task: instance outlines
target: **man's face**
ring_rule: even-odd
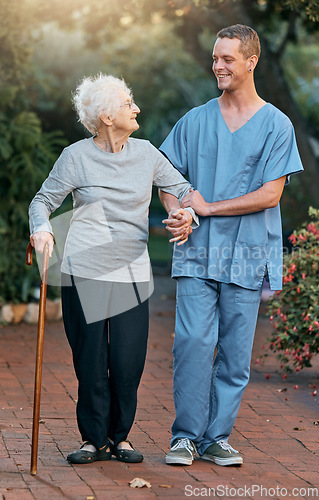
[[[224,91],[233,91],[237,90],[246,82],[249,77],[249,72],[250,59],[245,59],[243,55],[239,50],[241,41],[236,38],[231,39],[229,38],[218,38],[214,46],[213,53],[213,64],[212,68],[217,80],[219,89]]]

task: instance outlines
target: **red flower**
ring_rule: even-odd
[[[315,235],[317,231],[316,230],[316,225],[314,223],[310,223],[309,225],[308,223],[307,229],[308,231],[314,233]]]
[[[287,275],[289,276],[284,276],[283,281],[284,284],[288,283],[286,282],[291,282],[293,280],[294,276],[291,274]]]
[[[291,234],[288,239],[289,239],[293,246],[294,245],[295,245],[297,241],[297,239],[295,235],[293,234]]]

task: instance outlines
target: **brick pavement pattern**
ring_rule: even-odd
[[[102,500],[106,499],[133,500],[161,498],[174,499],[202,497],[245,498],[314,498],[319,495],[319,397],[312,397],[313,385],[319,385],[319,364],[317,359],[312,368],[283,380],[274,355],[268,356],[264,363],[255,364],[256,358],[263,353],[262,345],[270,330],[270,323],[261,309],[253,353],[251,382],[246,390],[230,443],[244,455],[244,465],[240,467],[221,467],[198,458],[191,467],[169,466],[165,465],[165,455],[169,449],[170,429],[174,416],[174,407],[172,393],[172,353],[174,318],[174,282],[166,278],[156,278],[155,291],[151,299],[151,325],[147,361],[139,392],[138,410],[130,438],[135,446],[145,455],[142,464],[123,464],[114,458],[108,462],[97,462],[87,465],[70,466],[66,460],[67,454],[78,447],[81,442],[75,419],[77,388],[70,351],[61,323],[47,323],[45,335],[42,394],[37,477],[29,474],[31,439],[36,327],[24,324],[7,326],[0,329],[0,499],[5,500],[53,500],[63,498],[74,500]],[[151,482],[151,488],[130,488],[129,483],[136,476]]]

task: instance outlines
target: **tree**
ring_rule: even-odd
[[[292,96],[292,92],[287,80],[288,74],[283,70],[282,63],[287,47],[300,41],[306,35],[318,43],[318,35],[319,5],[317,0],[224,0],[158,0],[150,2],[146,0],[113,0],[105,2],[93,0],[88,5],[81,1],[70,0],[67,5],[61,0],[52,0],[44,15],[45,19],[55,19],[65,28],[71,29],[76,25],[86,33],[88,46],[96,48],[108,44],[108,58],[113,51],[114,57],[109,60],[111,67],[119,67],[118,62],[125,60],[125,49],[134,61],[126,66],[129,75],[141,52],[140,44],[151,46],[154,54],[162,50],[162,46],[152,46],[152,39],[134,38],[130,44],[132,28],[142,33],[147,25],[165,25],[171,23],[185,50],[211,79],[211,50],[217,31],[225,26],[238,23],[252,25],[260,33],[262,41],[262,56],[256,69],[256,83],[258,91],[264,99],[271,102],[289,116],[295,127],[299,149],[306,169],[304,175],[293,178],[290,190],[291,196],[284,196],[284,211],[286,223],[290,226],[305,218],[309,204],[315,204],[317,200],[317,187],[319,179],[318,163],[308,138],[316,134],[316,121],[310,122],[311,114],[304,117]],[[152,66],[150,59],[144,60],[148,67],[148,75],[146,65],[141,76],[148,81],[154,82],[157,69]],[[140,85],[144,93],[148,86],[140,79]],[[188,108],[193,106],[192,99],[188,97]],[[165,73],[168,88],[172,83]],[[160,118],[160,114],[155,114],[154,119]],[[175,45],[170,49],[175,52]],[[175,114],[175,121],[180,115]]]
[[[175,33],[173,22],[160,23],[143,22],[144,25],[132,23],[123,31],[118,32],[116,37],[112,29],[112,45],[106,33],[107,43],[103,43],[95,49],[86,45],[83,32],[78,29],[68,33],[54,25],[46,26],[42,33],[41,41],[35,50],[34,59],[38,79],[41,83],[41,92],[36,93],[37,98],[36,107],[48,129],[64,127],[64,131],[70,142],[81,139],[85,133],[83,127],[76,124],[75,114],[71,107],[71,93],[75,88],[77,83],[84,75],[93,74],[100,71],[124,78],[132,88],[135,100],[142,110],[139,116],[140,129],[134,136],[147,138],[158,147],[174,124],[177,116],[181,116],[191,107],[199,105],[210,98],[214,90],[212,80],[190,55],[184,51],[182,41]],[[59,55],[60,46],[64,47],[63,54]]]
[[[185,42],[186,49],[209,70],[207,62],[207,48],[201,44],[201,37],[204,28],[211,34],[218,31],[221,27],[238,23],[246,24],[255,27],[261,36],[262,50],[262,56],[258,64],[256,72],[256,83],[257,89],[264,99],[271,102],[289,116],[294,125],[299,149],[305,168],[305,173],[299,178],[292,179],[291,196],[285,196],[283,200],[284,215],[288,226],[292,227],[296,222],[304,220],[308,209],[308,205],[317,203],[317,187],[319,180],[318,162],[309,141],[309,136],[315,136],[317,132],[313,124],[305,119],[293,98],[284,73],[281,63],[287,44],[292,41],[296,43],[298,39],[298,21],[309,34],[315,31],[319,17],[319,2],[305,1],[293,1],[283,2],[276,0],[266,0],[259,2],[254,0],[230,1],[217,2],[213,0],[194,0],[188,2],[188,6],[184,8],[183,20],[178,29],[180,34]],[[175,8],[186,3],[174,1]]]
[[[29,239],[28,220],[28,205],[32,196],[36,192],[56,157],[56,148],[62,144],[60,133],[43,133],[39,119],[29,108],[28,89],[30,75],[29,64],[33,41],[31,36],[32,14],[26,5],[16,0],[8,2],[1,0],[0,5],[2,14],[1,18],[0,41],[2,49],[2,56],[0,64],[0,191],[0,234],[1,242],[0,265],[0,303],[26,300],[32,283],[36,276],[34,267],[28,274],[25,270],[25,250]]]

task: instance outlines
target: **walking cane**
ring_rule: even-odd
[[[47,243],[44,248],[43,257],[41,279],[38,323],[37,346],[36,357],[35,378],[34,395],[33,418],[32,436],[31,459],[31,465],[30,472],[32,476],[36,475],[37,471],[38,440],[39,432],[40,409],[41,389],[42,371],[43,349],[44,330],[45,318],[46,292],[47,290],[47,278],[49,258],[49,249]],[[32,265],[32,255],[33,247],[29,242],[26,253],[26,265]]]

